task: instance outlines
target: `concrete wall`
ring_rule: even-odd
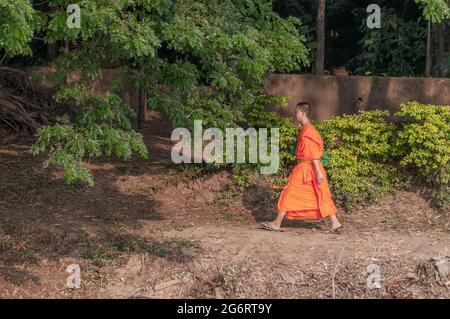
[[[134,110],[137,116],[131,119],[131,123],[134,128],[139,128],[139,126],[145,119],[145,110],[144,106],[147,98],[145,92],[140,91],[138,87],[131,82],[128,82],[120,92],[123,102],[130,105]],[[50,98],[55,93],[54,80],[56,70],[56,66],[40,66],[27,68],[26,71],[33,80],[36,89]],[[114,82],[124,77],[120,72],[120,70],[108,69],[102,69],[102,79],[97,81],[92,82],[92,88],[94,92],[104,96],[111,87]],[[67,78],[68,83],[78,80],[84,76],[80,72],[74,71]],[[33,73],[37,71],[42,72],[46,75],[43,79],[35,77]],[[80,112],[81,108],[69,103],[69,105],[74,112]]]
[[[348,114],[355,113],[358,109],[367,110],[378,108],[394,112],[398,110],[401,103],[413,100],[423,103],[442,105],[450,105],[450,78],[422,78],[388,77],[348,76],[322,76],[291,74],[293,75],[275,74],[269,77],[265,92],[270,95],[282,95],[288,97],[288,108],[271,107],[276,111],[285,116],[292,116],[297,103],[301,101],[309,101],[313,107],[313,118],[320,121],[324,120],[334,115]]]
[[[285,116],[292,116],[297,103],[301,101],[309,101],[313,107],[313,118],[320,121],[324,120],[334,115],[348,114],[355,113],[358,109],[367,110],[378,108],[394,112],[398,110],[401,103],[415,100],[424,103],[440,105],[450,105],[450,78],[416,78],[394,77],[340,76],[323,76],[292,74],[293,75],[273,74],[268,78],[265,90],[268,95],[282,95],[288,97],[289,104],[287,108],[271,107],[276,111]],[[141,121],[146,117],[139,110],[139,105],[146,101],[146,96],[135,87],[132,82],[121,92],[125,103],[132,105],[137,114],[141,114]],[[103,80],[93,83],[94,90],[101,94],[107,91],[114,79],[120,78],[121,74],[114,70],[103,70]],[[41,67],[28,70],[31,76],[32,71],[37,69],[45,72],[48,76],[46,80],[36,83],[38,89],[49,94],[53,94],[53,78],[54,68],[46,67]],[[74,80],[81,75],[75,72],[68,80]],[[137,118],[132,121],[135,128],[138,124]]]

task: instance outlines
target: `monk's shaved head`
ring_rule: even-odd
[[[310,117],[311,111],[311,107],[309,103],[307,102],[301,102],[297,104],[296,107],[295,111],[297,112],[299,111],[303,112],[309,117]]]

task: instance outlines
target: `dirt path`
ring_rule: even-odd
[[[170,229],[161,231],[160,235],[169,238],[188,238],[199,243],[203,250],[192,264],[184,270],[195,275],[195,280],[191,286],[187,285],[174,288],[175,296],[221,297],[276,298],[307,298],[311,297],[328,298],[333,297],[332,275],[335,271],[335,298],[379,297],[431,297],[438,289],[437,296],[450,298],[449,289],[436,286],[427,292],[429,282],[422,284],[418,269],[422,263],[426,264],[431,256],[445,256],[450,254],[450,234],[444,233],[425,232],[420,234],[394,231],[381,231],[351,232],[338,235],[327,234],[317,229],[289,228],[284,232],[267,232],[254,225],[223,224],[220,228],[216,225],[195,225],[179,230]],[[371,264],[379,265],[381,273],[381,289],[369,290],[366,283],[369,276],[365,269]],[[158,228],[157,223],[147,223],[142,230],[144,235],[149,228],[152,233]],[[159,296],[150,290],[146,296],[150,297]],[[115,289],[110,294],[115,295]]]
[[[282,298],[361,298],[366,297],[399,298],[450,297],[450,291],[436,280],[429,257],[450,255],[450,234],[437,232],[407,233],[394,231],[346,233],[339,235],[325,234],[319,230],[298,228],[288,229],[284,232],[269,232],[259,229],[256,225],[216,224],[196,224],[181,228],[169,222],[145,221],[139,230],[123,229],[122,235],[129,232],[136,236],[185,243],[178,256],[156,257],[143,252],[128,253],[98,267],[93,266],[91,262],[78,257],[66,257],[54,259],[44,259],[37,262],[14,267],[16,274],[11,274],[10,281],[19,276],[18,269],[26,271],[26,279],[13,283],[3,282],[2,297],[72,297],[151,298],[206,297],[221,298],[232,297],[263,298],[267,297]],[[71,263],[81,264],[82,289],[70,290],[64,287],[67,275],[65,268]],[[367,289],[368,276],[367,267],[371,264],[378,265],[381,273],[381,289]]]

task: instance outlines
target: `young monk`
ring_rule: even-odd
[[[278,231],[285,216],[288,219],[318,219],[329,217],[331,222],[331,226],[328,231],[334,233],[338,233],[341,225],[336,216],[336,208],[332,200],[326,175],[324,168],[320,159],[323,154],[323,141],[319,133],[312,124],[310,120],[311,107],[309,103],[305,102],[297,103],[295,113],[296,119],[301,128],[295,153],[298,161],[289,178],[287,186],[283,189],[278,202],[278,215],[274,221],[261,223],[264,229]]]

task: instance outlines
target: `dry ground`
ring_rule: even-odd
[[[239,195],[230,195],[226,187],[229,179],[227,172],[217,173],[195,172],[174,167],[168,159],[171,143],[167,138],[170,133],[156,113],[150,113],[147,126],[141,130],[150,149],[150,159],[146,161],[138,159],[128,162],[101,159],[91,164],[96,183],[95,187],[66,186],[58,169],[42,169],[42,158],[34,158],[27,152],[32,140],[3,134],[0,144],[0,298],[167,298],[190,297],[224,298],[231,297],[266,298],[450,298],[450,287],[437,278],[430,257],[450,255],[450,217],[448,212],[434,211],[420,193],[403,191],[384,198],[377,203],[348,213],[340,212],[344,228],[341,235],[325,234],[326,222],[290,222],[285,224],[286,232],[268,232],[258,228],[258,222],[274,217],[274,194],[257,183]],[[73,290],[66,288],[67,268],[71,263],[81,266],[81,288]],[[370,263],[381,267],[381,289],[368,289],[366,283],[369,275],[366,270]]]

